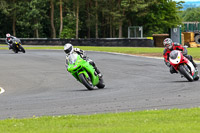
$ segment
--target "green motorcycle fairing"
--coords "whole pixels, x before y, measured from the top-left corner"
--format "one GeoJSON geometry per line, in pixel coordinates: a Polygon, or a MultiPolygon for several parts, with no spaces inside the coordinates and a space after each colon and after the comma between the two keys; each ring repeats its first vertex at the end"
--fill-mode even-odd
{"type": "Polygon", "coordinates": [[[93,85],[95,86],[96,85],[99,83],[99,77],[94,74],[95,72],[95,70],[93,66],[83,59],[76,53],[73,53],[69,55],[68,58],[68,69],[67,67],[68,72],[69,72],[80,82],[81,82],[79,78],[79,75],[83,73],[86,78],[89,78],[90,76],[93,85]]]}

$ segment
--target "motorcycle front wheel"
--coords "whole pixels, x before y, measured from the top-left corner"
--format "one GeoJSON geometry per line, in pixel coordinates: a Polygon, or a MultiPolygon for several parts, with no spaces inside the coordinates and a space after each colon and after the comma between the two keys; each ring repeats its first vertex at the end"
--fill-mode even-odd
{"type": "Polygon", "coordinates": [[[24,53],[25,53],[25,50],[21,45],[19,46],[21,51],[24,53]]]}
{"type": "Polygon", "coordinates": [[[80,79],[83,85],[89,90],[93,90],[94,88],[94,87],[90,78],[86,78],[84,74],[82,72],[79,76],[80,79]]]}
{"type": "Polygon", "coordinates": [[[14,48],[13,47],[13,52],[16,53],[18,53],[18,49],[14,48]]]}
{"type": "Polygon", "coordinates": [[[179,68],[180,73],[185,76],[185,77],[187,80],[192,82],[193,80],[193,78],[191,74],[189,74],[191,73],[187,71],[184,65],[180,65],[179,68]]]}

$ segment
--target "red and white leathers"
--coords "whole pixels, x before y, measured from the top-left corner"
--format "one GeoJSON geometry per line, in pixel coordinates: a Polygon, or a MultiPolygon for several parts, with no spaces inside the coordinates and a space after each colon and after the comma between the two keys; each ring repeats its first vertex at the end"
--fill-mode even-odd
{"type": "MultiPolygon", "coordinates": [[[[163,53],[164,61],[166,65],[169,63],[169,55],[171,52],[171,51],[175,50],[179,50],[183,52],[184,53],[185,51],[186,53],[186,48],[185,48],[181,45],[180,44],[175,42],[176,43],[172,43],[172,48],[171,49],[167,48],[164,49],[163,53]]],[[[183,55],[184,55],[185,54],[183,54],[183,55]]]]}
{"type": "Polygon", "coordinates": [[[197,66],[194,62],[191,55],[187,55],[187,49],[180,44],[175,42],[171,44],[173,45],[172,46],[171,49],[167,48],[164,49],[163,54],[165,64],[169,67],[170,67],[170,72],[172,73],[176,73],[176,70],[170,65],[169,60],[169,56],[171,52],[171,51],[175,50],[179,50],[182,51],[183,55],[191,61],[194,66],[194,67],[198,67],[197,66]]]}

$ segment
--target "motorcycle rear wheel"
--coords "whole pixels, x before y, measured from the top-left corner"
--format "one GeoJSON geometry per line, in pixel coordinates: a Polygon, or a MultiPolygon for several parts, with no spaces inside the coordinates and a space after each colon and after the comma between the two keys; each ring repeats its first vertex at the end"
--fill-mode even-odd
{"type": "Polygon", "coordinates": [[[86,79],[85,75],[82,73],[79,75],[79,77],[83,85],[89,90],[93,90],[94,88],[93,84],[92,83],[91,79],[86,79]]]}
{"type": "Polygon", "coordinates": [[[198,76],[194,78],[195,81],[199,80],[199,76],[198,76]]]}
{"type": "Polygon", "coordinates": [[[180,73],[185,76],[186,79],[191,82],[194,80],[192,76],[186,69],[184,66],[185,65],[180,65],[179,68],[180,73]]]}

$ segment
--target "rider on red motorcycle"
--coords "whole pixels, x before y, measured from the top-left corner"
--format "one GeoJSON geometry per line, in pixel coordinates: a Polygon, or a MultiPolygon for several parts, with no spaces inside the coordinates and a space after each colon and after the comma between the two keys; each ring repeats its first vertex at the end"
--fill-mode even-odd
{"type": "Polygon", "coordinates": [[[194,66],[196,70],[197,65],[193,60],[192,56],[191,55],[187,55],[187,51],[186,47],[184,47],[180,44],[176,42],[171,42],[173,41],[169,38],[166,38],[163,42],[163,43],[165,47],[164,51],[163,52],[164,61],[167,66],[170,67],[170,72],[171,74],[176,73],[178,72],[174,69],[173,65],[172,67],[169,61],[169,56],[171,52],[171,51],[175,50],[179,50],[182,51],[183,56],[184,56],[189,59],[189,60],[194,66]]]}

